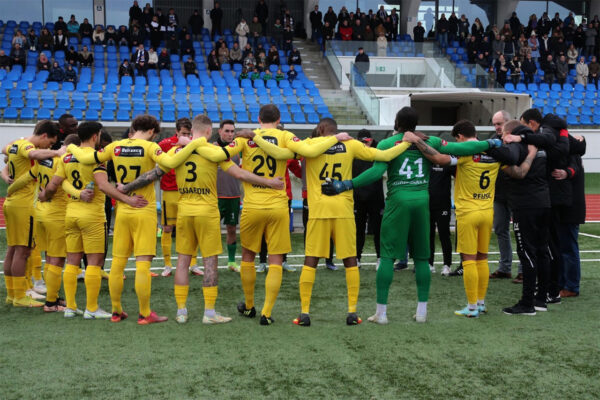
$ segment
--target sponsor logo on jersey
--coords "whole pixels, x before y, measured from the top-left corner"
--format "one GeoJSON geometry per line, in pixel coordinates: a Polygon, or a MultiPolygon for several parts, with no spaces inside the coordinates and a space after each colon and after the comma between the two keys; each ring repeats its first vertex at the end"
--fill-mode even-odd
{"type": "Polygon", "coordinates": [[[337,143],[331,147],[326,151],[325,150],[324,154],[328,154],[330,155],[335,154],[346,153],[347,151],[347,149],[344,143],[337,143]]]}
{"type": "Polygon", "coordinates": [[[52,159],[45,159],[47,160],[42,160],[38,161],[39,165],[52,169],[54,164],[54,160],[52,159]]]}
{"type": "Polygon", "coordinates": [[[292,141],[293,140],[294,142],[298,142],[301,140],[297,137],[293,137],[292,141]]]}
{"type": "Polygon", "coordinates": [[[255,148],[259,146],[253,141],[253,140],[249,140],[247,143],[250,148],[255,148]]]}
{"type": "Polygon", "coordinates": [[[17,144],[13,144],[9,150],[9,154],[17,154],[18,150],[18,146],[17,144]]]}
{"type": "Polygon", "coordinates": [[[474,200],[488,200],[492,198],[492,193],[473,193],[472,195],[474,200]]]}
{"type": "Polygon", "coordinates": [[[262,136],[262,138],[266,141],[275,145],[278,145],[278,139],[276,137],[270,136],[262,136]]]}
{"type": "Polygon", "coordinates": [[[33,145],[29,145],[27,146],[26,146],[25,150],[29,150],[35,147],[33,145]]]}
{"type": "MultiPolygon", "coordinates": [[[[178,153],[181,149],[182,151],[182,147],[178,147],[175,149],[175,153],[178,153]]],[[[195,150],[194,152],[196,154],[197,154],[195,150]]]]}
{"type": "Polygon", "coordinates": [[[143,147],[139,146],[117,146],[114,148],[114,152],[115,156],[122,157],[143,157],[145,153],[143,147]]]}
{"type": "Polygon", "coordinates": [[[497,162],[494,158],[486,154],[476,154],[472,156],[472,158],[473,162],[478,163],[492,164],[497,162]]]}
{"type": "Polygon", "coordinates": [[[210,195],[211,193],[211,189],[209,188],[194,187],[190,188],[179,188],[179,193],[182,194],[193,194],[206,195],[210,195]]]}
{"type": "Polygon", "coordinates": [[[162,150],[160,148],[155,151],[155,155],[158,156],[161,154],[162,154],[162,150]]]}
{"type": "Polygon", "coordinates": [[[447,141],[442,139],[441,142],[442,146],[445,146],[449,143],[447,141]]]}
{"type": "Polygon", "coordinates": [[[228,146],[233,148],[234,147],[236,146],[236,143],[234,142],[230,142],[228,146]]]}
{"type": "Polygon", "coordinates": [[[64,163],[74,163],[78,162],[78,161],[73,154],[66,154],[63,160],[64,163]]]}

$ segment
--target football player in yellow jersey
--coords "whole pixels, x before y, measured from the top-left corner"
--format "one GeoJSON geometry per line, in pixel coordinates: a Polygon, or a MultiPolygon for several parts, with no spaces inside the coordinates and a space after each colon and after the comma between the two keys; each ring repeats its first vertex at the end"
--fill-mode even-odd
{"type": "MultiPolygon", "coordinates": [[[[257,314],[254,305],[254,290],[256,277],[255,262],[255,255],[260,252],[262,237],[265,236],[269,256],[269,270],[265,282],[265,301],[261,314],[260,325],[270,325],[273,321],[271,314],[281,284],[283,255],[291,251],[289,224],[288,198],[285,191],[275,190],[267,186],[244,182],[244,198],[240,226],[240,233],[242,249],[241,278],[245,301],[238,304],[238,310],[242,315],[251,318],[257,314]]],[[[277,129],[280,119],[280,112],[274,104],[262,106],[259,112],[260,129],[253,132],[246,131],[227,146],[231,154],[242,153],[242,168],[259,176],[284,178],[290,151],[304,156],[316,157],[338,142],[338,137],[345,140],[351,138],[346,134],[339,134],[312,146],[301,141],[291,132],[277,129]],[[264,151],[258,144],[271,143],[275,149],[284,153],[281,159],[277,159],[264,151]]]]}
{"type": "MultiPolygon", "coordinates": [[[[58,297],[62,279],[62,270],[66,256],[65,225],[65,217],[67,205],[67,194],[60,186],[52,200],[47,202],[37,201],[35,212],[35,231],[36,249],[46,252],[46,263],[44,269],[44,277],[47,283],[46,301],[44,307],[44,312],[51,312],[64,311],[65,301],[58,297]]],[[[23,175],[10,186],[7,191],[8,197],[31,181],[38,180],[38,193],[42,192],[55,174],[60,160],[60,156],[45,160],[38,160],[28,174],[23,175]]],[[[81,142],[77,134],[70,134],[64,140],[65,146],[71,144],[80,145],[81,142]]],[[[65,186],[70,189],[69,194],[77,196],[79,191],[65,181],[65,186]]]]}
{"type": "MultiPolygon", "coordinates": [[[[355,139],[333,144],[327,151],[315,157],[306,157],[307,200],[310,211],[307,227],[305,251],[306,256],[299,283],[302,309],[300,316],[294,320],[295,325],[310,326],[309,310],[312,290],[319,258],[328,258],[330,253],[330,239],[334,240],[337,257],[343,260],[345,266],[348,297],[348,312],[346,320],[347,325],[357,325],[363,321],[356,314],[360,280],[356,256],[356,228],[354,214],[353,192],[349,190],[335,197],[327,196],[321,193],[321,185],[328,179],[346,180],[352,178],[352,165],[355,158],[371,161],[389,161],[404,152],[410,144],[405,142],[384,151],[368,147],[355,139]]],[[[317,132],[320,137],[308,139],[304,142],[313,146],[325,141],[337,134],[337,123],[332,118],[324,118],[317,127],[317,132]]],[[[273,147],[261,142],[261,146],[269,155],[273,147]]],[[[288,156],[293,157],[293,153],[289,152],[288,156]]],[[[272,156],[280,156],[272,152],[272,156]]]]}
{"type": "MultiPolygon", "coordinates": [[[[217,193],[217,167],[236,178],[254,184],[280,190],[285,187],[282,178],[267,179],[243,170],[229,160],[218,163],[214,163],[199,155],[194,153],[185,162],[174,170],[180,195],[177,222],[178,239],[176,248],[179,255],[175,278],[174,291],[178,309],[176,320],[179,324],[187,321],[186,301],[189,289],[189,281],[188,266],[199,245],[203,259],[204,267],[203,291],[205,304],[203,323],[214,324],[230,322],[231,318],[222,316],[214,310],[218,291],[217,281],[218,255],[222,253],[220,222],[217,193]]],[[[197,115],[192,122],[193,139],[204,137],[208,140],[212,133],[212,121],[204,115],[197,115]]],[[[174,147],[168,153],[173,155],[182,150],[182,147],[174,147]]]]}
{"type": "MultiPolygon", "coordinates": [[[[40,307],[44,304],[34,300],[25,294],[27,286],[25,275],[27,259],[33,246],[34,220],[34,207],[35,183],[31,181],[6,199],[3,208],[6,224],[7,250],[4,265],[4,275],[7,291],[6,303],[18,307],[40,307]]],[[[44,160],[64,154],[64,149],[54,150],[48,150],[57,139],[58,133],[58,126],[50,120],[42,120],[37,123],[34,129],[33,135],[25,139],[19,139],[6,146],[2,151],[8,158],[9,178],[14,181],[29,172],[34,160],[44,160]]]]}
{"type": "MultiPolygon", "coordinates": [[[[60,159],[56,173],[39,196],[40,200],[47,201],[54,197],[59,187],[66,188],[69,184],[75,189],[67,203],[64,225],[66,240],[67,263],[64,274],[64,286],[66,301],[65,318],[71,318],[83,314],[85,319],[109,319],[112,315],[97,307],[101,281],[101,269],[106,249],[106,219],[104,211],[105,193],[114,198],[128,203],[133,207],[144,207],[148,202],[140,196],[129,197],[121,193],[108,182],[105,165],[101,164],[83,164],[72,154],[66,154],[60,159]],[[75,299],[77,288],[77,276],[80,271],[79,265],[85,252],[88,262],[85,277],[86,296],[86,312],[78,311],[75,299]]],[[[81,141],[80,154],[93,154],[98,146],[102,125],[97,122],[84,122],[78,126],[78,136],[81,141]]]]}
{"type": "MultiPolygon", "coordinates": [[[[113,313],[111,321],[118,322],[126,317],[121,304],[121,295],[123,287],[123,273],[129,256],[133,250],[136,262],[135,288],[139,304],[139,313],[138,324],[143,325],[167,321],[167,317],[159,316],[150,309],[151,280],[150,275],[150,265],[156,250],[156,234],[157,220],[155,190],[149,179],[134,190],[130,195],[140,195],[148,202],[147,206],[138,209],[120,201],[117,204],[113,245],[113,259],[109,280],[109,285],[113,313]]],[[[173,157],[163,153],[158,144],[151,142],[152,138],[161,131],[159,123],[154,117],[147,115],[140,115],[132,121],[130,138],[110,143],[102,151],[86,152],[74,146],[67,147],[81,163],[93,164],[113,160],[118,181],[122,184],[127,184],[146,173],[156,175],[155,168],[156,163],[168,169],[176,167],[194,151],[205,152],[217,162],[228,158],[228,154],[222,150],[203,147],[207,144],[205,139],[194,141],[173,157]]]]}

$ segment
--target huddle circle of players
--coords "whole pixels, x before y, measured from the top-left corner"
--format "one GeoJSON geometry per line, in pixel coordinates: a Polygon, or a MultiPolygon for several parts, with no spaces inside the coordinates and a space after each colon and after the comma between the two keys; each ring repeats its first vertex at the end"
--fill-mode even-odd
{"type": "MultiPolygon", "coordinates": [[[[240,131],[234,138],[232,125],[230,141],[208,142],[212,134],[212,120],[200,114],[191,121],[191,138],[171,139],[166,153],[152,140],[160,131],[159,121],[145,114],[132,120],[129,138],[99,147],[102,125],[97,122],[82,122],[59,150],[49,150],[59,135],[58,126],[49,120],[39,121],[31,137],[14,141],[3,149],[8,161],[3,175],[10,184],[4,207],[8,247],[4,267],[8,303],[16,307],[43,307],[46,312],[63,312],[66,318],[104,319],[119,322],[128,317],[121,303],[125,266],[132,251],[135,257],[135,290],[139,305],[138,325],[167,321],[151,310],[151,262],[155,254],[157,217],[154,181],[170,173],[173,180],[163,203],[163,246],[166,265],[163,276],[171,274],[170,252],[172,226],[176,226],[178,258],[174,276],[174,294],[177,306],[176,322],[186,323],[190,265],[199,250],[203,258],[204,324],[217,324],[232,321],[214,310],[218,292],[218,255],[222,253],[220,222],[224,210],[239,208],[239,193],[235,204],[220,208],[217,193],[217,174],[224,173],[243,182],[244,198],[240,221],[242,256],[239,269],[244,298],[236,307],[243,317],[256,317],[254,298],[256,276],[255,255],[260,252],[263,235],[267,244],[269,265],[265,283],[265,299],[260,315],[260,325],[273,324],[272,311],[281,285],[283,256],[291,251],[288,204],[284,178],[287,159],[303,158],[306,165],[307,197],[310,212],[306,230],[305,259],[299,281],[301,312],[294,324],[309,327],[311,295],[319,259],[329,257],[331,238],[345,267],[348,307],[346,323],[353,326],[363,322],[356,312],[360,283],[352,189],[375,182],[387,173],[387,196],[381,227],[381,254],[376,275],[376,313],[367,319],[380,325],[388,322],[386,308],[395,259],[404,259],[408,248],[414,261],[418,301],[414,320],[425,323],[431,276],[429,265],[429,179],[431,164],[450,165],[451,155],[458,156],[455,195],[458,251],[462,259],[467,306],[455,314],[474,318],[487,311],[485,299],[489,276],[487,256],[492,227],[495,180],[501,166],[514,183],[511,193],[519,193],[521,181],[545,159],[533,144],[544,145],[530,129],[516,121],[506,122],[502,139],[478,140],[474,125],[467,120],[459,121],[451,131],[457,142],[448,142],[416,132],[418,117],[416,110],[405,106],[396,115],[394,134],[372,148],[337,130],[337,123],[328,117],[320,121],[312,138],[301,140],[291,132],[279,129],[280,113],[276,105],[264,105],[259,112],[260,129],[240,131]],[[97,306],[107,242],[105,195],[116,200],[112,262],[108,279],[112,309],[109,313],[97,306]],[[45,304],[26,294],[31,282],[27,273],[32,246],[46,254],[45,274],[46,292],[45,304]],[[85,273],[86,311],[81,311],[76,303],[77,280],[83,255],[88,261],[85,273]],[[375,162],[371,168],[352,180],[352,163],[355,158],[375,162]],[[113,161],[118,186],[108,182],[106,163],[113,161]],[[62,282],[66,299],[57,297],[62,282]]],[[[510,314],[534,314],[536,274],[525,276],[522,299],[514,306],[503,310],[510,314]]],[[[233,225],[232,236],[228,230],[229,269],[235,270],[235,214],[225,225],[233,225]]]]}

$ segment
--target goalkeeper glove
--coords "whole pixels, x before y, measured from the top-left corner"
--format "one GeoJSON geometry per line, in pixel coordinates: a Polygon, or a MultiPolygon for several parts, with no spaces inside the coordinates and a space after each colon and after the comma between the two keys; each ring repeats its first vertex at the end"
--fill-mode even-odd
{"type": "Polygon", "coordinates": [[[322,185],[322,193],[326,195],[331,196],[339,194],[345,191],[352,190],[353,188],[353,184],[351,180],[346,180],[342,181],[338,180],[331,180],[330,178],[326,178],[326,181],[322,185]]]}
{"type": "Polygon", "coordinates": [[[501,147],[503,143],[502,140],[495,138],[497,139],[487,139],[488,144],[490,149],[501,147]]]}

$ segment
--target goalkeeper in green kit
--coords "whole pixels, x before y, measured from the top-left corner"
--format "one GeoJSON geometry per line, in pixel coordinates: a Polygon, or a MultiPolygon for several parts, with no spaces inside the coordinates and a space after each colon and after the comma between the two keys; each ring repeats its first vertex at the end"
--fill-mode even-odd
{"type": "Polygon", "coordinates": [[[431,164],[449,165],[450,155],[467,156],[483,152],[491,148],[502,146],[502,141],[495,139],[457,143],[449,143],[437,137],[429,137],[413,133],[418,122],[418,115],[415,109],[405,106],[396,115],[394,130],[394,135],[380,142],[378,149],[384,150],[390,148],[400,141],[407,141],[414,144],[401,155],[387,163],[383,162],[375,162],[371,168],[352,180],[342,181],[333,180],[322,185],[323,194],[333,195],[362,186],[367,185],[381,178],[386,171],[388,175],[386,203],[381,228],[381,262],[376,276],[377,296],[377,311],[367,320],[385,325],[388,321],[386,312],[389,288],[393,278],[393,261],[405,257],[408,244],[415,266],[418,302],[415,318],[417,322],[425,322],[427,317],[427,306],[431,277],[428,261],[430,251],[429,244],[429,196],[428,187],[431,164]]]}

